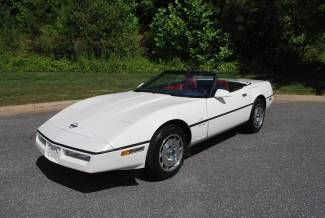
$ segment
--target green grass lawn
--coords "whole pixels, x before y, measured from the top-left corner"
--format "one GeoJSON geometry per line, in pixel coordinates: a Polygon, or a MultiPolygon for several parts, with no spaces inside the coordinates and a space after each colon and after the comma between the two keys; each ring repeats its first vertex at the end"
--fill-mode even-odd
{"type": "Polygon", "coordinates": [[[82,59],[76,62],[64,60],[55,60],[44,57],[27,55],[25,56],[0,56],[0,105],[16,105],[20,104],[44,102],[67,100],[80,99],[86,98],[92,96],[122,91],[133,89],[142,82],[164,70],[171,69],[182,69],[183,65],[179,62],[155,63],[141,57],[129,59],[124,59],[94,60],[82,59]]]}
{"type": "Polygon", "coordinates": [[[43,73],[10,73],[0,74],[2,78],[0,81],[0,105],[13,105],[29,103],[44,102],[78,99],[82,99],[92,96],[128,90],[134,88],[143,81],[146,80],[154,74],[143,73],[145,74],[119,73],[75,73],[77,72],[69,73],[47,73],[41,72],[43,73]]]}
{"type": "MultiPolygon", "coordinates": [[[[31,56],[3,58],[5,57],[0,55],[0,106],[9,105],[69,100],[80,99],[98,95],[129,90],[134,89],[138,84],[167,69],[183,69],[184,65],[179,62],[157,63],[152,62],[144,58],[139,58],[122,60],[118,59],[113,59],[105,61],[101,60],[81,60],[77,62],[71,62],[63,60],[58,61],[47,58],[31,56]]],[[[314,94],[314,89],[298,83],[280,86],[276,84],[273,84],[276,89],[275,92],[282,94],[314,94]]],[[[222,77],[242,77],[237,73],[228,73],[219,75],[222,77]]],[[[254,78],[254,76],[245,76],[249,78],[254,78]]]]}
{"type": "MultiPolygon", "coordinates": [[[[57,101],[65,100],[82,99],[92,96],[128,90],[135,88],[136,86],[159,72],[158,70],[153,72],[139,73],[87,73],[73,72],[69,73],[51,72],[46,73],[46,72],[8,73],[0,73],[1,78],[0,83],[0,106],[31,103],[57,101]]],[[[300,84],[294,84],[276,88],[276,93],[281,94],[313,94],[312,88],[306,87],[300,84]]]]}
{"type": "Polygon", "coordinates": [[[311,87],[309,87],[299,83],[292,83],[294,84],[284,85],[280,86],[275,89],[275,93],[278,94],[289,94],[306,95],[313,95],[315,94],[315,90],[311,87]]]}

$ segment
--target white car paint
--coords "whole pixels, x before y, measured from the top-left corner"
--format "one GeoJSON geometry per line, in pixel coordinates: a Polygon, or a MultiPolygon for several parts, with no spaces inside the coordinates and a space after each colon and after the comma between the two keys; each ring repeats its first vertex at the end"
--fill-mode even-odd
{"type": "Polygon", "coordinates": [[[247,121],[249,118],[254,100],[259,96],[263,96],[266,100],[266,109],[272,104],[273,97],[272,88],[269,82],[254,80],[228,80],[246,84],[246,86],[223,97],[197,98],[181,97],[159,94],[131,91],[94,97],[79,102],[61,111],[39,127],[35,145],[44,156],[51,161],[67,167],[90,173],[121,169],[135,169],[145,167],[146,155],[151,137],[165,123],[174,120],[179,120],[188,126],[191,134],[191,146],[212,136],[220,133],[247,121]],[[85,160],[67,155],[69,151],[82,155],[91,160],[85,160]],[[138,149],[138,151],[126,156],[121,156],[121,152],[129,149],[138,149]],[[51,151],[51,145],[56,149],[51,151]],[[71,124],[77,125],[74,129],[71,124]]]}

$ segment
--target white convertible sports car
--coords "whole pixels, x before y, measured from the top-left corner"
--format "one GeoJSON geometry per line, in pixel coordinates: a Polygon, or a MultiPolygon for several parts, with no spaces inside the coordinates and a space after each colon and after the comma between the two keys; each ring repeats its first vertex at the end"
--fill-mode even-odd
{"type": "Polygon", "coordinates": [[[146,174],[156,179],[164,179],[172,176],[179,170],[183,162],[185,150],[189,147],[210,137],[242,124],[247,131],[254,133],[260,130],[264,121],[265,111],[271,104],[273,100],[273,94],[271,84],[266,81],[237,79],[219,79],[216,74],[207,72],[168,71],[162,73],[149,81],[138,86],[136,90],[93,97],[79,102],[61,111],[38,128],[36,139],[36,145],[39,151],[49,160],[60,165],[86,172],[91,173],[121,169],[134,169],[145,168],[146,174]]]}

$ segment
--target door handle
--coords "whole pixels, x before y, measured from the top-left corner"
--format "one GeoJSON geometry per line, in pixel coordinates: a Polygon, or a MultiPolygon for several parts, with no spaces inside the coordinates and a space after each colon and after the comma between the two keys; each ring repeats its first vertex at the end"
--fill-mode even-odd
{"type": "Polygon", "coordinates": [[[246,97],[247,95],[247,93],[242,94],[243,97],[246,97]]]}

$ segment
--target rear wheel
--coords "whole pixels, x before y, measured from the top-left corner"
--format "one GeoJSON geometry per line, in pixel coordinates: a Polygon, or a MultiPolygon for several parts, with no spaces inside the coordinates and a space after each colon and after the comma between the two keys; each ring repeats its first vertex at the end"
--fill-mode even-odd
{"type": "Polygon", "coordinates": [[[152,138],[148,151],[145,170],[147,176],[153,179],[158,180],[165,179],[170,177],[176,174],[180,168],[183,162],[184,158],[184,152],[186,144],[186,140],[184,132],[179,126],[172,124],[165,126],[156,132],[152,138]]]}
{"type": "Polygon", "coordinates": [[[264,122],[265,114],[265,104],[264,100],[260,97],[256,99],[253,105],[252,112],[251,110],[250,118],[244,126],[246,131],[250,133],[255,133],[259,131],[262,127],[264,122]]]}

